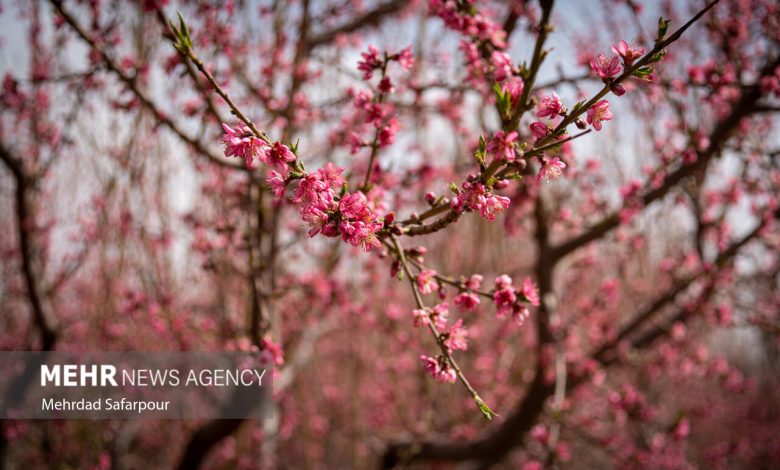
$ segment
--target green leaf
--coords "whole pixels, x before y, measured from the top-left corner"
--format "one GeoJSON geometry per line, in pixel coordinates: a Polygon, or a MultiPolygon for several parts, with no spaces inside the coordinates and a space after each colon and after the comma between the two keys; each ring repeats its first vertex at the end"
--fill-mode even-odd
{"type": "Polygon", "coordinates": [[[483,136],[481,134],[479,138],[479,143],[477,148],[474,154],[474,156],[480,166],[483,166],[485,163],[486,147],[486,143],[483,136]]]}
{"type": "Polygon", "coordinates": [[[586,100],[581,100],[575,104],[572,110],[573,115],[574,114],[585,104],[586,100]]]}
{"type": "Polygon", "coordinates": [[[653,73],[655,67],[647,65],[645,66],[639,67],[638,69],[633,72],[633,76],[637,77],[643,80],[647,80],[649,76],[653,73]]]}
{"type": "Polygon", "coordinates": [[[189,31],[185,21],[181,13],[177,12],[180,22],[180,30],[183,41],[182,42],[184,45],[191,48],[192,44],[189,31]]]}
{"type": "Polygon", "coordinates": [[[660,17],[658,23],[657,39],[655,40],[658,42],[662,41],[668,31],[671,20],[665,19],[662,17],[660,17]]]}
{"type": "Polygon", "coordinates": [[[456,195],[460,193],[460,191],[458,187],[454,182],[450,182],[448,185],[448,188],[456,195]]]}
{"type": "Polygon", "coordinates": [[[664,59],[666,52],[665,50],[661,50],[655,54],[651,57],[650,62],[653,63],[658,62],[664,59]]]}
{"type": "Polygon", "coordinates": [[[498,416],[498,414],[492,411],[488,405],[483,401],[481,399],[477,399],[477,404],[484,417],[488,420],[492,420],[493,416],[498,416]]]}

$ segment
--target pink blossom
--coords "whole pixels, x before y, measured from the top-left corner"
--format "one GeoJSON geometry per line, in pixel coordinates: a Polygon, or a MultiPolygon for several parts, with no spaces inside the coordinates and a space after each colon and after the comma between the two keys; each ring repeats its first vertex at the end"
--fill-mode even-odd
{"type": "Polygon", "coordinates": [[[380,247],[381,243],[375,233],[382,229],[383,224],[377,221],[376,215],[372,214],[367,209],[363,211],[360,220],[348,220],[342,219],[338,225],[338,230],[341,234],[344,241],[348,242],[355,247],[360,247],[367,252],[373,248],[380,247]]]}
{"type": "Polygon", "coordinates": [[[454,383],[457,378],[455,371],[451,369],[443,357],[435,358],[423,355],[419,356],[423,363],[425,371],[438,381],[448,383],[454,383]]]}
{"type": "Polygon", "coordinates": [[[246,165],[250,165],[254,157],[261,159],[261,150],[266,145],[261,139],[257,138],[247,126],[243,122],[236,125],[235,129],[223,123],[222,125],[224,132],[222,139],[225,146],[225,155],[229,157],[233,156],[244,158],[246,165]]]}
{"type": "Polygon", "coordinates": [[[393,116],[386,125],[380,128],[377,135],[379,146],[384,147],[394,144],[395,136],[399,129],[399,125],[397,119],[393,116]]]}
{"type": "Polygon", "coordinates": [[[365,109],[366,114],[365,121],[366,123],[370,123],[377,127],[381,126],[381,122],[388,113],[388,109],[381,103],[377,102],[370,105],[365,109]]]}
{"type": "Polygon", "coordinates": [[[493,301],[497,309],[497,314],[499,317],[503,317],[513,312],[513,306],[517,299],[514,289],[509,287],[497,289],[493,294],[493,301]]]}
{"type": "Polygon", "coordinates": [[[365,196],[362,192],[355,192],[357,193],[345,194],[339,204],[339,210],[342,216],[351,219],[357,219],[361,217],[367,205],[367,200],[365,196]]]}
{"type": "Polygon", "coordinates": [[[343,167],[338,167],[331,162],[327,162],[322,168],[318,169],[316,173],[320,180],[326,184],[330,189],[340,189],[344,181],[342,175],[345,170],[343,167]]]}
{"type": "Polygon", "coordinates": [[[443,302],[436,305],[431,309],[430,313],[430,317],[437,329],[444,329],[446,326],[449,318],[449,314],[448,303],[443,302]]]}
{"type": "Polygon", "coordinates": [[[295,155],[288,147],[277,141],[271,146],[264,148],[264,154],[261,159],[269,165],[277,167],[283,172],[287,172],[288,163],[295,161],[296,157],[295,155]]]}
{"type": "Polygon", "coordinates": [[[530,277],[526,277],[523,283],[522,288],[520,292],[523,297],[525,301],[529,302],[532,306],[539,306],[540,301],[538,289],[530,277]]]}
{"type": "Polygon", "coordinates": [[[355,107],[362,110],[367,111],[373,103],[373,94],[370,90],[364,89],[357,92],[354,97],[353,102],[355,107]]]}
{"type": "Polygon", "coordinates": [[[512,62],[510,57],[504,53],[496,50],[491,53],[491,60],[494,70],[494,77],[496,81],[500,83],[502,82],[512,75],[512,62]]]}
{"type": "Polygon", "coordinates": [[[549,181],[560,177],[567,165],[557,157],[547,160],[543,160],[540,170],[537,176],[537,182],[544,180],[542,179],[549,181]]]}
{"type": "Polygon", "coordinates": [[[615,57],[607,58],[599,53],[598,58],[590,60],[590,65],[592,69],[597,75],[603,79],[609,79],[617,75],[620,71],[619,58],[615,57]]]}
{"type": "Polygon", "coordinates": [[[599,132],[602,128],[602,121],[611,120],[613,116],[610,110],[610,103],[606,100],[600,100],[587,111],[587,122],[592,125],[599,132]]]}
{"type": "Polygon", "coordinates": [[[512,76],[503,82],[502,87],[502,91],[505,95],[508,93],[510,97],[510,101],[513,107],[518,105],[521,97],[524,90],[524,81],[519,77],[512,76]]]}
{"type": "Polygon", "coordinates": [[[454,298],[454,303],[460,310],[465,311],[472,311],[480,304],[480,300],[478,295],[474,293],[470,292],[462,292],[454,298]]]}
{"type": "Polygon", "coordinates": [[[542,118],[548,116],[552,119],[562,113],[564,108],[560,99],[556,93],[553,91],[551,96],[542,96],[538,106],[537,117],[542,118]]]}
{"type": "Polygon", "coordinates": [[[399,52],[397,59],[400,65],[406,70],[410,70],[414,65],[414,56],[412,51],[412,47],[411,45],[399,52]]]}
{"type": "Polygon", "coordinates": [[[420,358],[423,362],[423,366],[426,372],[435,378],[440,372],[441,368],[437,359],[429,356],[424,355],[420,355],[420,358]]]}
{"type": "Polygon", "coordinates": [[[361,148],[365,145],[359,134],[353,131],[351,131],[348,140],[350,148],[350,153],[354,155],[361,148]]]}
{"type": "Polygon", "coordinates": [[[372,78],[374,70],[380,68],[382,65],[382,61],[379,57],[379,51],[372,45],[368,45],[368,51],[361,53],[362,60],[358,62],[358,69],[363,72],[363,77],[366,81],[372,78]]]}
{"type": "Polygon", "coordinates": [[[538,139],[543,138],[547,136],[550,130],[547,125],[540,121],[536,121],[531,123],[529,127],[533,135],[538,139]]]}
{"type": "Polygon", "coordinates": [[[444,344],[450,351],[455,350],[467,350],[468,348],[467,342],[468,334],[468,330],[462,327],[462,320],[458,319],[445,335],[444,344]]]}
{"type": "Polygon", "coordinates": [[[515,142],[518,138],[518,134],[515,130],[508,133],[502,131],[498,131],[493,136],[487,146],[486,150],[493,154],[494,158],[502,161],[511,162],[515,160],[515,149],[514,151],[515,142]]]}
{"type": "Polygon", "coordinates": [[[269,170],[267,175],[266,182],[271,188],[273,192],[276,199],[280,199],[284,196],[286,185],[285,179],[283,175],[273,170],[269,170]]]}
{"type": "Polygon", "coordinates": [[[283,352],[281,346],[271,340],[271,338],[267,336],[261,339],[260,347],[261,351],[261,361],[265,363],[272,363],[277,366],[282,366],[284,363],[283,352]]]}
{"type": "Polygon", "coordinates": [[[393,93],[395,90],[395,88],[390,77],[385,77],[380,80],[378,86],[379,92],[386,94],[393,93]]]}
{"type": "Polygon", "coordinates": [[[625,40],[621,40],[616,46],[612,46],[612,52],[620,56],[623,60],[625,67],[630,67],[635,60],[642,56],[645,52],[645,48],[641,47],[633,47],[628,44],[625,40]]]}
{"type": "Polygon", "coordinates": [[[484,204],[480,205],[479,210],[480,215],[490,221],[494,221],[497,214],[502,212],[510,205],[510,199],[507,197],[494,195],[487,196],[484,204]]]}
{"type": "Polygon", "coordinates": [[[433,270],[422,270],[418,275],[416,280],[418,289],[422,294],[428,294],[435,291],[439,290],[439,285],[435,277],[437,274],[437,272],[433,270]]]}
{"type": "Polygon", "coordinates": [[[483,276],[479,274],[475,274],[471,276],[468,279],[465,284],[468,289],[473,290],[478,290],[481,286],[481,284],[483,280],[483,276]]]}
{"type": "Polygon", "coordinates": [[[514,304],[512,311],[512,317],[517,325],[521,325],[528,319],[530,315],[530,311],[526,306],[514,304]]]}
{"type": "Polygon", "coordinates": [[[462,191],[452,200],[450,205],[453,210],[460,211],[467,209],[479,212],[481,216],[491,221],[495,221],[495,216],[507,208],[511,200],[505,197],[492,195],[485,187],[482,183],[472,182],[467,182],[462,183],[462,191]]]}
{"type": "Polygon", "coordinates": [[[412,311],[413,317],[413,327],[419,327],[427,324],[430,318],[429,310],[425,309],[415,309],[412,311]]]}
{"type": "Polygon", "coordinates": [[[512,280],[508,275],[504,274],[499,276],[495,279],[496,289],[502,289],[506,288],[511,287],[513,281],[512,280]]]}

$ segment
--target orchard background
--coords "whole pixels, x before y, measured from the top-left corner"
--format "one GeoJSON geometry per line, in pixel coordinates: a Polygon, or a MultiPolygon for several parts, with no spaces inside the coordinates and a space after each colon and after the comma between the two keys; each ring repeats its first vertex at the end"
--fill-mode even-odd
{"type": "Polygon", "coordinates": [[[257,350],[274,373],[275,419],[260,421],[3,421],[0,459],[7,468],[770,468],[780,465],[778,366],[780,291],[780,140],[777,136],[780,86],[780,11],[773,0],[667,1],[276,0],[250,1],[18,1],[0,3],[0,223],[0,349],[5,350],[257,350]]]}

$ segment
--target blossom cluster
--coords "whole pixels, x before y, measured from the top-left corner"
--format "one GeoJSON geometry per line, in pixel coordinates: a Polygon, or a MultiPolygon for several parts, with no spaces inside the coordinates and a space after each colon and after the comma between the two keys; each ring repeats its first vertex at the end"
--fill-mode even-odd
{"type": "Polygon", "coordinates": [[[374,141],[364,140],[358,132],[351,132],[349,138],[351,153],[355,154],[362,147],[382,148],[393,144],[397,133],[400,127],[397,119],[392,116],[393,109],[391,105],[385,102],[386,95],[394,92],[395,88],[390,77],[386,74],[388,63],[397,62],[405,70],[410,70],[414,64],[414,57],[410,45],[394,55],[386,52],[381,55],[374,46],[369,46],[368,50],[361,54],[362,60],[358,62],[358,70],[363,71],[363,80],[370,80],[373,76],[374,72],[378,70],[381,74],[381,78],[377,88],[379,93],[375,93],[370,90],[361,90],[355,93],[353,101],[355,107],[365,115],[365,123],[369,123],[375,127],[374,141]]]}
{"type": "Polygon", "coordinates": [[[346,193],[342,174],[344,169],[329,163],[322,168],[301,178],[292,201],[297,206],[302,219],[310,228],[308,236],[312,237],[319,233],[328,237],[336,237],[340,235],[344,241],[368,251],[381,245],[376,234],[384,226],[377,215],[369,209],[366,196],[362,192],[346,193]]]}
{"type": "Polygon", "coordinates": [[[512,279],[507,275],[501,275],[495,279],[495,289],[493,295],[493,301],[497,309],[497,316],[502,317],[509,315],[519,324],[522,324],[528,317],[530,313],[527,307],[523,305],[519,302],[529,303],[533,306],[539,306],[540,300],[537,286],[533,282],[529,277],[525,279],[522,286],[519,290],[514,288],[512,279]]]}
{"type": "Polygon", "coordinates": [[[497,214],[503,212],[509,205],[510,199],[506,197],[493,194],[486,186],[475,177],[469,181],[464,182],[453,199],[450,204],[451,209],[459,213],[465,210],[471,210],[479,213],[481,217],[494,221],[497,214]]]}

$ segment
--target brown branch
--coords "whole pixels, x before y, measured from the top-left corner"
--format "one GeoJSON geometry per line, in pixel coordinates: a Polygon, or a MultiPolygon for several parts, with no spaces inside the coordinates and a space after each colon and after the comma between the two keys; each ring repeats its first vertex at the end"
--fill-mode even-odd
{"type": "Polygon", "coordinates": [[[333,29],[316,34],[306,40],[305,48],[310,50],[322,45],[330,43],[338,36],[356,31],[367,26],[378,25],[382,20],[386,16],[397,13],[411,2],[408,0],[393,0],[381,4],[375,8],[355,18],[348,22],[333,29]]]}
{"type": "Polygon", "coordinates": [[[22,264],[22,273],[26,286],[30,305],[35,323],[41,334],[41,349],[45,351],[52,350],[57,340],[57,332],[52,323],[53,319],[45,306],[33,261],[34,253],[31,229],[34,222],[34,211],[30,199],[30,191],[34,185],[34,181],[30,180],[24,171],[22,160],[11,153],[9,149],[0,143],[0,158],[11,172],[15,180],[16,185],[15,196],[17,223],[17,234],[22,264]]]}
{"type": "MultiPolygon", "coordinates": [[[[538,364],[535,377],[526,395],[520,402],[516,410],[501,426],[496,432],[473,442],[464,444],[447,442],[397,443],[390,445],[384,456],[382,464],[386,468],[392,468],[398,465],[426,461],[458,461],[477,460],[488,464],[499,461],[514,448],[522,445],[522,436],[529,431],[543,411],[545,403],[555,392],[555,385],[545,383],[543,367],[538,364]]],[[[743,247],[760,233],[766,221],[764,221],[746,236],[733,244],[719,255],[715,262],[716,266],[723,266],[736,256],[743,247]]],[[[633,341],[634,347],[647,347],[657,338],[666,333],[667,329],[651,330],[633,341]]],[[[567,378],[567,390],[570,391],[586,382],[584,376],[570,374],[567,378]]],[[[674,318],[678,320],[684,320],[691,314],[683,312],[674,318]]],[[[604,365],[615,364],[616,360],[605,360],[604,365]]],[[[773,215],[780,218],[780,208],[773,215]]]]}
{"type": "MultiPolygon", "coordinates": [[[[741,120],[755,112],[757,102],[762,96],[761,87],[753,86],[744,90],[738,102],[734,105],[730,114],[717,124],[710,136],[710,145],[704,151],[700,152],[695,163],[681,166],[675,171],[667,175],[660,187],[647,189],[641,197],[644,207],[664,196],[681,181],[705,169],[710,161],[717,156],[732,133],[738,126],[741,120]]],[[[620,211],[615,211],[583,232],[559,244],[552,249],[555,258],[560,258],[593,241],[599,239],[620,224],[620,211]]],[[[779,64],[780,60],[776,59],[763,68],[761,77],[772,71],[779,64]]]]}
{"type": "Polygon", "coordinates": [[[60,0],[49,0],[70,27],[76,32],[78,36],[88,44],[93,50],[99,54],[108,69],[116,75],[133,93],[139,101],[154,117],[158,122],[173,131],[178,137],[196,150],[200,154],[212,162],[224,167],[239,169],[244,169],[243,164],[226,160],[210,150],[199,140],[191,137],[170,118],[161,111],[156,105],[140,88],[134,77],[129,76],[122,69],[98,43],[76,20],[73,16],[64,9],[60,0]]]}

